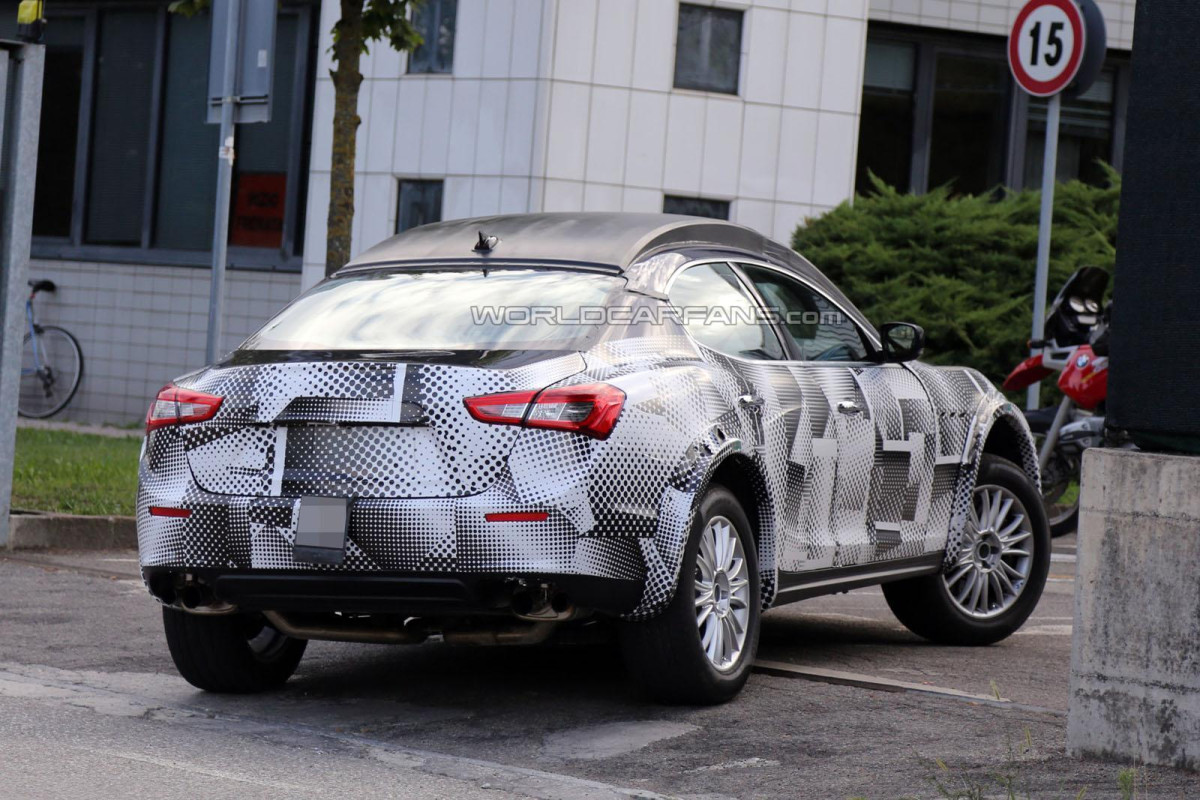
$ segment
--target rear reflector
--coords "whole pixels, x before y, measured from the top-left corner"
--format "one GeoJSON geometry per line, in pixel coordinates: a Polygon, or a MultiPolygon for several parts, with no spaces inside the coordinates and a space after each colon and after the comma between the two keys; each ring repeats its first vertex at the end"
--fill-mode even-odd
{"type": "Polygon", "coordinates": [[[539,393],[532,391],[505,393],[466,398],[464,402],[470,414],[479,421],[496,424],[510,424],[573,432],[604,440],[610,435],[620,414],[626,396],[619,388],[606,384],[587,384],[546,389],[539,393]]]}
{"type": "Polygon", "coordinates": [[[153,516],[179,518],[186,518],[190,517],[192,513],[190,509],[170,507],[150,506],[149,513],[153,516]]]}
{"type": "Polygon", "coordinates": [[[172,425],[203,421],[214,417],[224,398],[177,387],[173,384],[167,384],[158,394],[150,406],[146,421],[146,431],[172,425]]]}
{"type": "Polygon", "coordinates": [[[548,512],[500,512],[485,514],[485,520],[489,522],[540,522],[548,520],[548,512]]]}

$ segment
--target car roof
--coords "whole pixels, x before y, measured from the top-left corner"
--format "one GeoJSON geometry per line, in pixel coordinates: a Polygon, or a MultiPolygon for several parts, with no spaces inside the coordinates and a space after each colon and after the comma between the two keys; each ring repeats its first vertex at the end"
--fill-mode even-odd
{"type": "Polygon", "coordinates": [[[735,258],[739,255],[765,260],[794,271],[848,308],[874,334],[873,328],[818,269],[794,251],[745,226],[717,219],[657,213],[603,212],[562,212],[488,216],[439,222],[416,227],[378,243],[349,262],[339,273],[434,265],[465,267],[531,266],[588,269],[625,275],[644,292],[663,295],[671,272],[647,265],[643,271],[638,268],[658,253],[677,252],[735,258]],[[490,250],[475,250],[481,236],[498,239],[490,250]]]}

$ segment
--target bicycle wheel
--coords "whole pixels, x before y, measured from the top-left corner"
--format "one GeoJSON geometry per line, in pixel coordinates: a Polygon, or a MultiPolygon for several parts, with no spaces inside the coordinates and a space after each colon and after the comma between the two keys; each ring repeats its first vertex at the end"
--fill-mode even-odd
{"type": "Polygon", "coordinates": [[[18,412],[23,417],[46,418],[58,413],[67,406],[77,391],[83,373],[83,358],[80,346],[74,336],[58,326],[38,326],[36,337],[26,334],[24,338],[18,412]],[[35,359],[34,342],[38,351],[35,359]]]}

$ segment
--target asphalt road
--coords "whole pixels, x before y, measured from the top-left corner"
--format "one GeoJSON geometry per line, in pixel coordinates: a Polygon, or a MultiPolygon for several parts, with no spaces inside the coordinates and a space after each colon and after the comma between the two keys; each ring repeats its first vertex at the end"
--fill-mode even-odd
{"type": "MultiPolygon", "coordinates": [[[[197,692],[176,675],[162,638],[160,614],[137,580],[134,553],[27,554],[0,560],[0,797],[462,797],[606,798],[635,796],[873,798],[955,796],[956,791],[1005,796],[1004,781],[1012,780],[1022,797],[1118,797],[1119,764],[1071,759],[1065,755],[1065,716],[1072,612],[1073,543],[1059,543],[1047,593],[1024,631],[995,647],[972,649],[936,647],[911,636],[892,619],[879,590],[865,590],[781,608],[765,616],[760,662],[776,665],[754,676],[738,700],[716,708],[663,707],[647,703],[627,684],[616,651],[603,634],[531,648],[462,648],[435,644],[407,647],[312,643],[296,677],[282,691],[253,697],[218,697],[197,692]]],[[[1200,793],[1200,776],[1160,769],[1139,771],[1140,797],[1188,797],[1200,793]]]]}

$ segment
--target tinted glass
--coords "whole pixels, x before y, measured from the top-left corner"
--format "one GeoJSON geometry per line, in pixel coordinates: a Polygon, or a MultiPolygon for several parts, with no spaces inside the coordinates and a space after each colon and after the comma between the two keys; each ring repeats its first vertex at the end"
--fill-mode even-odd
{"type": "Polygon", "coordinates": [[[856,190],[861,195],[873,190],[868,175],[872,172],[890,186],[906,191],[910,188],[910,180],[913,118],[913,85],[915,70],[915,46],[907,43],[868,40],[859,137],[856,190]]]}
{"type": "Polygon", "coordinates": [[[781,359],[784,355],[782,345],[734,272],[726,263],[696,265],[686,270],[676,278],[670,291],[669,300],[692,337],[698,342],[720,352],[751,359],[781,359]]]}
{"type": "Polygon", "coordinates": [[[92,243],[138,245],[141,241],[150,130],[151,99],[157,34],[155,11],[113,10],[100,14],[88,197],[85,240],[92,243]]]}
{"type": "Polygon", "coordinates": [[[465,271],[371,273],[326,281],[301,296],[246,341],[241,348],[253,350],[493,350],[524,349],[581,350],[604,329],[586,309],[603,308],[622,290],[625,281],[613,277],[566,272],[500,269],[487,272],[465,271]]]}
{"type": "Polygon", "coordinates": [[[292,152],[289,147],[293,122],[293,103],[295,98],[297,34],[300,22],[295,14],[280,14],[277,19],[275,50],[274,54],[271,119],[269,123],[238,126],[238,151],[236,160],[229,234],[229,244],[237,246],[273,248],[282,247],[289,162],[292,152]]]}
{"type": "Polygon", "coordinates": [[[45,37],[44,87],[52,87],[54,97],[42,102],[33,221],[33,234],[41,236],[67,237],[70,233],[73,200],[83,61],[84,19],[76,17],[54,18],[47,26],[45,37]]]}
{"type": "Polygon", "coordinates": [[[402,232],[411,228],[442,220],[443,181],[416,181],[406,180],[400,182],[396,233],[402,232]]]}
{"type": "Polygon", "coordinates": [[[738,90],[743,12],[736,10],[681,4],[679,8],[674,84],[676,88],[694,89],[736,94],[738,90]]]}
{"type": "MultiPolygon", "coordinates": [[[[1098,162],[1111,162],[1113,158],[1112,136],[1114,115],[1114,72],[1104,71],[1089,90],[1079,97],[1062,101],[1056,177],[1060,182],[1078,179],[1094,185],[1104,185],[1108,180],[1098,162]]],[[[1039,188],[1041,183],[1047,114],[1047,100],[1031,97],[1029,104],[1029,126],[1024,163],[1024,185],[1028,188],[1039,188]]]]}
{"type": "Polygon", "coordinates": [[[777,315],[781,326],[794,344],[801,360],[810,361],[843,361],[856,362],[865,360],[866,351],[855,323],[832,303],[816,291],[775,271],[745,264],[742,269],[763,297],[765,304],[777,315]]]}
{"type": "Polygon", "coordinates": [[[930,151],[929,187],[952,183],[954,192],[980,194],[1002,183],[1005,158],[1008,94],[1012,79],[1005,61],[944,54],[937,59],[932,136],[930,151]]]}
{"type": "Polygon", "coordinates": [[[728,220],[730,212],[730,201],[683,197],[667,195],[664,199],[663,209],[664,213],[697,216],[728,220]]]}
{"type": "MultiPolygon", "coordinates": [[[[197,69],[197,64],[207,64],[212,14],[205,13],[189,17],[179,14],[168,14],[168,46],[166,50],[166,65],[161,154],[154,243],[160,247],[190,250],[208,250],[212,244],[217,160],[214,156],[219,144],[219,126],[204,123],[207,105],[207,69],[197,69]]],[[[255,125],[239,126],[238,136],[255,125]]]]}
{"type": "Polygon", "coordinates": [[[415,8],[413,15],[413,25],[423,38],[423,42],[409,55],[408,73],[452,73],[457,0],[426,0],[415,8]]]}

